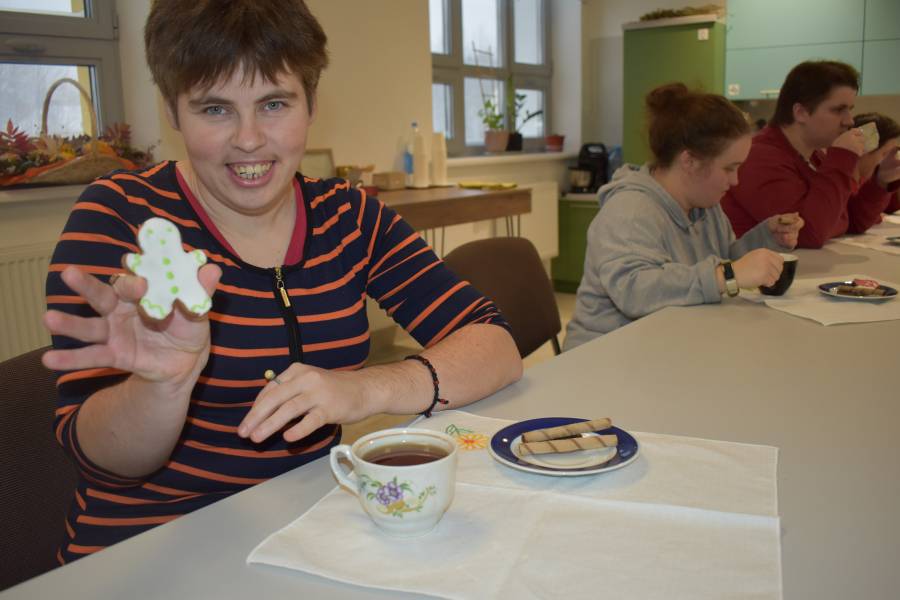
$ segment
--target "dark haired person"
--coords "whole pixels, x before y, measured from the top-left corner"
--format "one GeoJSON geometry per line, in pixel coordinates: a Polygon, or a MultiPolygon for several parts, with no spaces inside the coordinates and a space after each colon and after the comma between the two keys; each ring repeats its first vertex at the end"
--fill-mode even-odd
{"type": "Polygon", "coordinates": [[[646,100],[649,117],[649,142],[655,160],[639,169],[631,165],[621,168],[600,191],[600,210],[589,228],[584,275],[578,290],[574,316],[567,329],[565,348],[570,349],[667,306],[681,306],[720,302],[723,294],[737,295],[740,289],[772,284],[780,275],[784,259],[773,250],[793,249],[803,222],[797,215],[778,215],[764,221],[737,240],[719,204],[722,195],[737,182],[737,172],[750,148],[750,126],[742,113],[722,96],[689,91],[683,84],[670,84],[651,91],[646,100]],[[785,217],[791,224],[781,225],[779,217],[785,217]]]}
{"type": "Polygon", "coordinates": [[[874,165],[872,176],[860,185],[857,179],[857,168],[864,151],[864,135],[854,126],[852,112],[859,87],[859,75],[852,66],[832,61],[812,61],[799,64],[788,74],[780,91],[774,115],[765,129],[753,138],[750,154],[740,169],[740,183],[728,192],[721,203],[738,236],[776,213],[798,212],[806,222],[799,236],[798,247],[819,248],[831,238],[848,233],[862,233],[880,220],[881,213],[888,205],[892,193],[900,184],[900,162],[894,154],[888,154],[874,165]]]}
{"type": "MultiPolygon", "coordinates": [[[[856,172],[857,185],[863,184],[870,179],[879,165],[889,154],[897,152],[900,141],[900,124],[888,116],[875,112],[859,114],[854,119],[854,125],[859,128],[867,123],[875,123],[879,138],[878,148],[861,157],[856,172]]],[[[890,195],[890,199],[883,212],[890,214],[900,210],[900,189],[890,195]]]]}
{"type": "Polygon", "coordinates": [[[173,124],[183,136],[188,159],[164,162],[140,172],[115,172],[89,185],[75,204],[55,252],[48,278],[46,324],[54,335],[54,349],[45,354],[44,363],[60,373],[56,433],[82,474],[66,525],[59,561],[68,562],[323,456],[339,441],[340,426],[381,412],[409,414],[468,404],[519,378],[522,367],[516,347],[495,305],[449,271],[417,234],[392,210],[338,179],[318,180],[297,174],[316,107],[316,85],[327,62],[325,34],[302,0],[155,0],[145,28],[146,57],[173,124]],[[163,321],[151,322],[138,309],[147,281],[121,271],[123,253],[137,251],[136,230],[154,215],[166,218],[177,225],[185,247],[204,250],[209,263],[199,270],[199,279],[212,298],[212,310],[201,320],[176,310],[163,321]],[[413,360],[363,368],[370,347],[365,297],[371,297],[426,348],[413,360]]]}

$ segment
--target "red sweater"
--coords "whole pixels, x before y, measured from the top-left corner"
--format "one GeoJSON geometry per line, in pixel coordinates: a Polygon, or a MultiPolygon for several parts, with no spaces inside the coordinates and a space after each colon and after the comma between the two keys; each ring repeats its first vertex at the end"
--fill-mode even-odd
{"type": "Polygon", "coordinates": [[[731,221],[735,234],[738,238],[758,223],[775,214],[799,212],[806,223],[799,234],[798,247],[819,248],[831,238],[847,233],[861,233],[880,221],[882,213],[888,206],[892,194],[879,186],[874,176],[859,188],[853,176],[858,159],[852,152],[841,148],[829,148],[827,152],[816,151],[812,157],[812,166],[793,148],[779,127],[769,125],[753,138],[750,154],[739,170],[739,184],[728,191],[722,201],[722,206],[731,221]]]}

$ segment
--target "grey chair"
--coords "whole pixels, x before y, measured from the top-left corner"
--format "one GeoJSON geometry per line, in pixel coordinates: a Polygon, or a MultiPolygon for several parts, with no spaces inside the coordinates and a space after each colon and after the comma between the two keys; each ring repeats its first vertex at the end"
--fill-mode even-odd
{"type": "Polygon", "coordinates": [[[552,284],[536,249],[529,240],[519,237],[496,237],[467,243],[451,251],[444,259],[447,266],[463,279],[468,281],[478,290],[493,300],[509,323],[521,357],[526,357],[548,341],[552,343],[555,355],[561,353],[557,336],[561,330],[561,322],[552,284]]]}
{"type": "Polygon", "coordinates": [[[64,536],[64,520],[77,483],[77,471],[56,440],[52,427],[57,398],[54,373],[42,366],[40,359],[46,347],[0,362],[0,479],[0,507],[4,524],[0,538],[0,591],[58,566],[56,557],[57,549],[64,536]]]}

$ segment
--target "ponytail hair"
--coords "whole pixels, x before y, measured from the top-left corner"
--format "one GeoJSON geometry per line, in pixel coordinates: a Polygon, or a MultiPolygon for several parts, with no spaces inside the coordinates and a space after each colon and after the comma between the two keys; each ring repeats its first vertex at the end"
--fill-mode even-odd
{"type": "Polygon", "coordinates": [[[732,141],[750,133],[750,125],[742,112],[724,96],[689,90],[683,83],[670,83],[651,90],[646,97],[650,149],[654,157],[654,166],[668,168],[683,150],[687,150],[700,160],[710,160],[722,153],[732,141]]]}

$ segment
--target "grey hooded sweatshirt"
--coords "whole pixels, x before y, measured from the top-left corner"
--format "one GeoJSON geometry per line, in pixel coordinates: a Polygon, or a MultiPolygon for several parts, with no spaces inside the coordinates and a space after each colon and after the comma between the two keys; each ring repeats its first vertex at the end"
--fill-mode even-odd
{"type": "Polygon", "coordinates": [[[612,181],[598,190],[600,209],[589,228],[583,277],[578,289],[574,315],[568,326],[564,349],[570,349],[665,307],[721,302],[715,271],[722,259],[738,259],[750,250],[764,247],[777,251],[788,250],[778,245],[764,220],[737,241],[727,217],[719,205],[706,209],[692,209],[688,216],[672,196],[651,176],[647,166],[626,165],[615,173],[612,181]]]}

